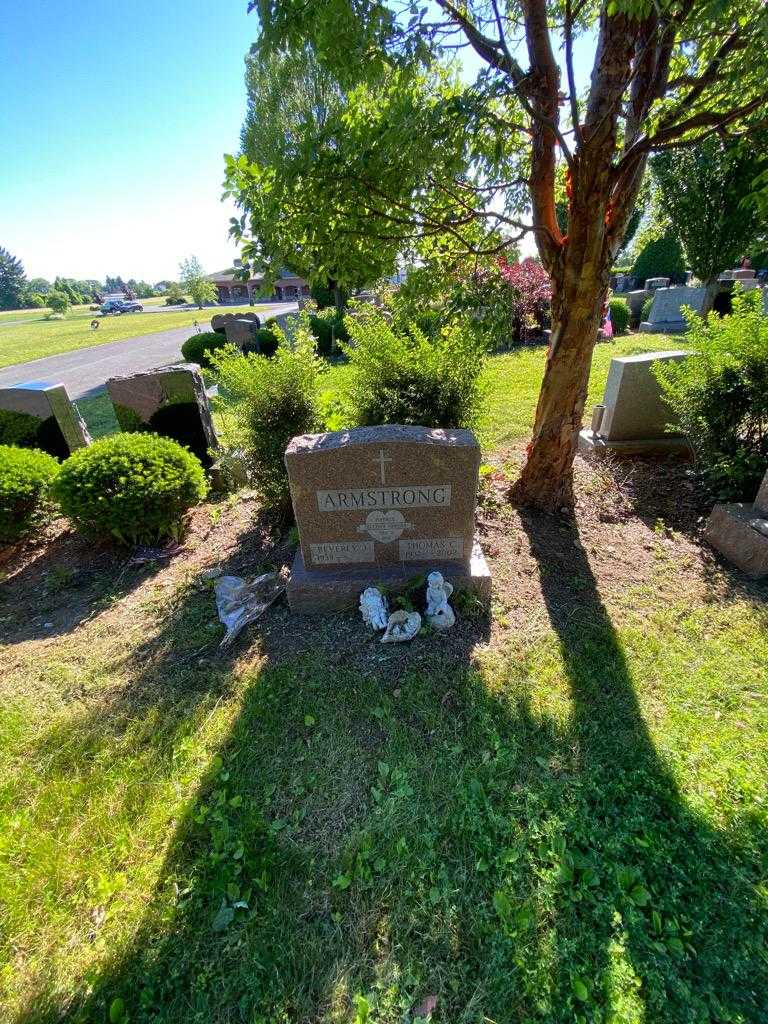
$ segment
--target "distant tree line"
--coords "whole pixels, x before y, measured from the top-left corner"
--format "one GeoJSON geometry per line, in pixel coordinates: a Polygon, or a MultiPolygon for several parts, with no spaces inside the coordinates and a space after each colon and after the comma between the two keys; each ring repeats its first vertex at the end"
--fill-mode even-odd
{"type": "Polygon", "coordinates": [[[113,277],[108,275],[103,282],[95,279],[77,279],[57,276],[53,282],[41,277],[27,278],[21,261],[0,245],[0,310],[41,308],[50,306],[53,296],[53,306],[59,305],[62,298],[66,299],[65,305],[100,303],[104,295],[119,292],[130,298],[142,299],[164,294],[168,282],[159,282],[155,286],[143,280],[129,279],[125,280],[120,276],[113,277]]]}

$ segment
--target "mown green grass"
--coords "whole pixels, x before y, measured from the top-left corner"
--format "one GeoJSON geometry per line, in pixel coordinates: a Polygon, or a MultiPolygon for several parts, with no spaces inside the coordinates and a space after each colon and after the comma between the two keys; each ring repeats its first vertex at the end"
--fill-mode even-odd
{"type": "MultiPolygon", "coordinates": [[[[733,587],[687,594],[679,583],[681,563],[659,546],[657,570],[645,582],[611,589],[598,583],[575,525],[560,526],[574,557],[565,572],[548,547],[549,517],[525,520],[542,592],[515,626],[476,620],[462,645],[417,640],[406,654],[369,640],[353,617],[297,620],[274,608],[272,640],[259,642],[260,626],[229,660],[212,653],[220,634],[210,586],[191,565],[174,573],[126,567],[98,582],[91,612],[58,636],[9,644],[0,655],[0,1019],[21,1022],[121,1022],[194,1024],[414,1024],[417,1007],[434,995],[436,1024],[762,1022],[768,1003],[768,771],[768,615],[764,591],[733,587]],[[295,641],[296,651],[280,649],[279,635],[295,641]]],[[[535,403],[543,352],[530,349],[491,360],[487,446],[524,438],[535,403]]],[[[37,563],[42,601],[74,600],[82,583],[47,570],[37,563]]],[[[226,500],[211,509],[210,563],[218,560],[216,532],[238,509],[226,500]]],[[[598,348],[589,392],[599,395],[613,346],[598,348]]],[[[11,591],[0,605],[0,630],[16,627],[11,591]]],[[[330,385],[341,385],[344,368],[331,370],[330,385]]],[[[256,543],[247,530],[240,548],[256,543]]]]}
{"type": "MultiPolygon", "coordinates": [[[[212,315],[221,309],[217,307],[208,307],[202,311],[193,310],[135,314],[99,318],[99,328],[91,331],[90,324],[96,315],[85,307],[76,307],[62,320],[48,320],[37,311],[30,311],[29,317],[18,314],[17,319],[25,321],[31,317],[33,322],[19,322],[5,327],[0,320],[0,367],[11,365],[52,355],[180,327],[191,326],[197,321],[203,325],[208,324],[212,315]]],[[[245,305],[237,307],[226,307],[225,312],[257,311],[263,307],[245,305]]]]}

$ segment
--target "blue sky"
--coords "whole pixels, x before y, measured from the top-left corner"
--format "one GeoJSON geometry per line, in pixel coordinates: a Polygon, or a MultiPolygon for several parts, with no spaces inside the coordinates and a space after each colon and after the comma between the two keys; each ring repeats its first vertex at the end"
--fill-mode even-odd
{"type": "MultiPolygon", "coordinates": [[[[209,272],[229,266],[238,253],[226,235],[233,208],[220,202],[224,152],[236,151],[245,108],[243,58],[258,29],[255,18],[246,14],[247,0],[221,0],[217,3],[136,0],[121,6],[88,0],[25,0],[21,3],[3,0],[0,40],[0,136],[3,159],[0,171],[0,244],[22,260],[28,276],[94,278],[117,274],[154,281],[178,276],[178,261],[195,253],[209,272]]],[[[588,39],[577,48],[577,65],[582,82],[593,47],[588,39]]]]}
{"type": "Polygon", "coordinates": [[[238,253],[227,237],[230,209],[220,203],[224,153],[236,150],[245,107],[242,61],[258,25],[246,12],[246,0],[168,2],[141,0],[119,6],[87,0],[24,0],[23,4],[5,0],[0,38],[0,135],[3,158],[0,173],[0,243],[23,261],[28,276],[102,277],[107,273],[153,280],[178,277],[178,261],[195,252],[209,271],[227,267],[238,253]]]}

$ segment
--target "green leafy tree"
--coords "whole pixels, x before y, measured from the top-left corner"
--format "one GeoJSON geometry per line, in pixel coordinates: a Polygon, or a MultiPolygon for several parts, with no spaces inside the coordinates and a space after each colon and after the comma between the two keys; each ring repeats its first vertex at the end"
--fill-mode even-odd
{"type": "Polygon", "coordinates": [[[382,238],[363,230],[355,203],[359,189],[349,187],[343,163],[350,127],[343,119],[349,102],[334,76],[319,63],[309,47],[290,53],[250,53],[246,60],[247,113],[241,136],[241,152],[238,158],[227,158],[227,181],[230,192],[245,212],[245,219],[233,222],[234,233],[242,240],[246,224],[250,237],[243,248],[243,257],[273,281],[285,266],[332,293],[338,311],[344,304],[343,290],[351,291],[395,270],[398,237],[382,238]],[[354,221],[359,230],[350,230],[354,221]]]}
{"type": "MultiPolygon", "coordinates": [[[[407,220],[413,234],[442,228],[461,236],[463,224],[495,208],[516,224],[525,216],[552,282],[552,335],[527,459],[512,495],[518,502],[553,510],[573,503],[572,468],[583,412],[590,366],[612,267],[633,214],[650,154],[696,143],[713,134],[751,132],[761,123],[768,98],[768,9],[762,0],[746,0],[737,6],[705,0],[597,0],[591,3],[537,0],[436,0],[432,6],[381,0],[331,0],[313,5],[303,0],[251,0],[260,20],[259,52],[296,52],[309,45],[347,90],[350,127],[378,122],[378,133],[361,132],[368,146],[348,166],[378,171],[362,175],[369,192],[359,209],[375,229],[386,214],[403,236],[407,220]],[[383,120],[370,101],[383,77],[392,84],[418,68],[430,69],[463,43],[482,65],[476,80],[433,107],[429,133],[412,138],[419,120],[393,99],[383,120]],[[449,177],[438,153],[437,171],[419,162],[439,133],[440,119],[450,152],[460,123],[477,177],[449,177]],[[575,42],[584,32],[595,33],[594,60],[585,96],[578,94],[573,56],[575,42]],[[556,213],[556,175],[559,162],[566,163],[567,231],[560,228],[556,213]],[[421,173],[420,192],[410,189],[421,173]],[[378,174],[386,164],[393,173],[378,174]]],[[[352,238],[360,229],[359,217],[348,224],[352,238]]],[[[333,182],[332,164],[327,164],[326,182],[333,182]]]]}
{"type": "Polygon", "coordinates": [[[4,248],[0,246],[0,309],[15,309],[21,306],[26,284],[26,278],[22,263],[4,248]]]}
{"type": "Polygon", "coordinates": [[[180,263],[180,280],[183,290],[191,296],[192,300],[201,310],[204,305],[215,301],[217,297],[217,291],[215,285],[206,277],[201,264],[196,256],[191,256],[180,263]]]}
{"type": "Polygon", "coordinates": [[[691,269],[709,289],[709,302],[713,298],[717,277],[744,257],[751,247],[768,239],[768,209],[759,215],[748,201],[760,175],[768,166],[765,135],[760,135],[751,140],[734,142],[712,135],[695,147],[660,153],[651,160],[652,172],[657,185],[659,206],[682,243],[691,269]]]}
{"type": "Polygon", "coordinates": [[[46,279],[39,277],[29,280],[27,286],[29,293],[37,293],[43,295],[47,295],[52,289],[51,283],[46,279]]]}

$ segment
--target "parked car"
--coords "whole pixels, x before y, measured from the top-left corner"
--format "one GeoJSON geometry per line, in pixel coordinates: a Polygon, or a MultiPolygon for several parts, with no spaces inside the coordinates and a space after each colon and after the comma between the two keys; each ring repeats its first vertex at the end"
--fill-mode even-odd
{"type": "Polygon", "coordinates": [[[107,300],[101,307],[101,311],[102,315],[118,314],[143,311],[143,305],[136,301],[126,300],[107,300]]]}

